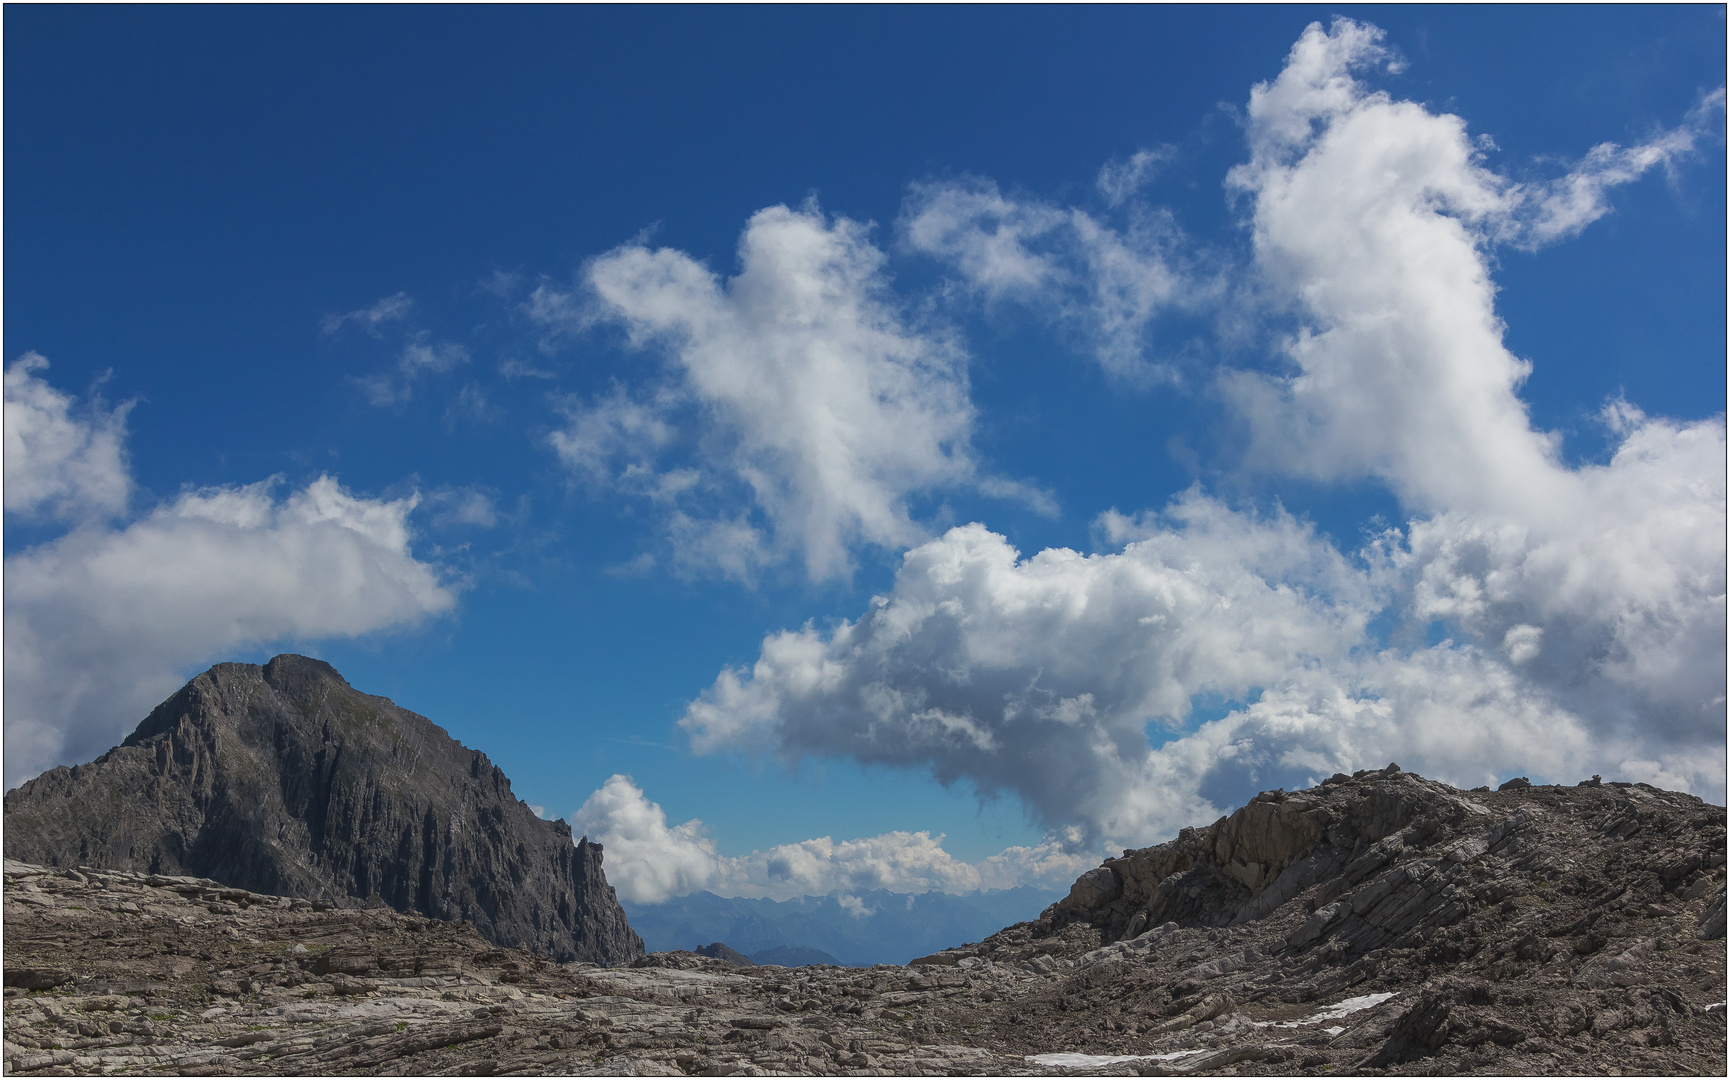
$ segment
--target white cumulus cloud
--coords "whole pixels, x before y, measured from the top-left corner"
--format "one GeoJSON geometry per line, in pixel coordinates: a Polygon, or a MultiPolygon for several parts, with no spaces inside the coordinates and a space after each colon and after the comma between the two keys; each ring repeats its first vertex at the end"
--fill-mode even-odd
{"type": "Polygon", "coordinates": [[[1029,885],[1059,889],[1098,861],[1097,854],[1080,854],[1053,839],[1032,847],[1014,846],[975,865],[956,859],[942,848],[943,836],[901,831],[837,842],[829,836],[780,845],[741,856],[721,856],[698,819],[669,827],[662,807],[648,799],[629,777],[614,774],[584,804],[573,820],[578,831],[604,845],[607,879],[627,902],[651,904],[704,889],[720,895],[785,899],[797,896],[841,893],[840,903],[861,918],[870,912],[854,894],[871,890],[916,893],[935,891],[955,893],[1029,885]]]}
{"type": "MultiPolygon", "coordinates": [[[[414,558],[407,518],[416,500],[379,501],[347,493],[331,477],[321,477],[279,499],[276,481],[186,491],[126,524],[86,522],[57,538],[5,558],[5,780],[9,787],[53,765],[86,761],[115,744],[196,667],[267,645],[355,635],[413,624],[453,608],[456,595],[434,566],[414,558]]],[[[24,457],[27,469],[41,468],[53,477],[64,465],[56,457],[24,457]]],[[[41,491],[44,479],[27,471],[21,488],[41,491]]]]}
{"type": "Polygon", "coordinates": [[[40,374],[48,368],[48,360],[30,351],[7,368],[4,378],[4,509],[7,514],[79,520],[94,516],[112,516],[124,513],[132,487],[125,451],[126,420],[129,404],[106,410],[98,401],[80,409],[73,398],[50,385],[40,374]]]}
{"type": "Polygon", "coordinates": [[[855,623],[844,622],[827,635],[810,626],[769,636],[753,669],[724,672],[681,720],[699,753],[732,746],[799,754],[844,755],[872,763],[929,768],[945,783],[967,778],[985,793],[1012,792],[1051,826],[1083,825],[1089,836],[1136,837],[1168,818],[1167,795],[1186,810],[1184,791],[1148,790],[1148,724],[1180,732],[1199,696],[1238,701],[1298,670],[1339,662],[1359,640],[1374,605],[1374,585],[1289,515],[1257,520],[1194,494],[1176,503],[1155,528],[1117,553],[1087,556],[1066,549],[1046,550],[1024,561],[1004,538],[977,525],[962,526],[908,553],[892,590],[855,623]]]}
{"type": "Polygon", "coordinates": [[[849,575],[856,546],[901,547],[927,535],[908,504],[912,498],[966,485],[1037,502],[1039,497],[979,475],[971,443],[974,412],[968,393],[966,358],[944,332],[918,324],[886,286],[883,255],[860,222],[826,216],[811,203],[798,210],[777,205],[753,215],[739,243],[739,273],[724,279],[681,251],[629,244],[591,262],[584,277],[590,300],[543,285],[530,302],[529,314],[549,326],[570,328],[602,321],[623,326],[633,347],[658,351],[668,359],[663,384],[617,388],[601,399],[568,407],[569,424],[550,439],[564,463],[590,482],[606,481],[662,503],[677,561],[748,580],[767,565],[794,558],[816,582],[849,575]],[[683,455],[664,462],[668,448],[683,448],[683,455]]]}
{"type": "Polygon", "coordinates": [[[607,880],[626,902],[659,903],[670,897],[705,889],[716,877],[720,858],[698,819],[670,828],[661,805],[649,801],[629,777],[616,773],[589,797],[575,815],[573,823],[577,832],[603,845],[607,880]]]}
{"type": "MultiPolygon", "coordinates": [[[[1104,515],[1100,531],[1120,551],[1020,553],[980,524],[961,527],[909,551],[891,589],[855,621],[769,634],[751,668],[723,671],[682,719],[698,752],[739,748],[785,756],[828,755],[929,770],[939,779],[1017,795],[1050,827],[1078,827],[1082,847],[1101,837],[1143,844],[1229,808],[1258,787],[1299,784],[1388,761],[1469,786],[1515,771],[1569,782],[1596,771],[1724,797],[1725,435],[1723,417],[1688,422],[1649,417],[1622,400],[1604,410],[1616,444],[1607,463],[1568,466],[1555,435],[1534,429],[1519,391],[1531,365],[1505,348],[1492,275],[1493,245],[1558,240],[1607,211],[1606,190],[1687,153],[1699,122],[1629,151],[1600,148],[1553,185],[1520,185],[1489,170],[1462,120],[1369,88],[1358,76],[1386,59],[1379,30],[1344,19],[1305,31],[1278,77],[1251,90],[1248,159],[1229,180],[1249,201],[1256,295],[1295,324],[1275,373],[1228,371],[1221,384],[1250,431],[1249,466],[1324,482],[1377,480],[1399,497],[1411,519],[1347,553],[1283,513],[1250,514],[1194,490],[1153,516],[1104,515]]],[[[971,182],[917,190],[905,228],[913,247],[942,256],[986,294],[1048,291],[1077,265],[1044,240],[1077,219],[971,182]]]]}
{"type": "MultiPolygon", "coordinates": [[[[1487,169],[1463,119],[1373,91],[1352,74],[1386,60],[1379,29],[1341,19],[1328,31],[1313,23],[1296,44],[1280,77],[1253,88],[1248,109],[1250,160],[1232,171],[1228,183],[1255,199],[1252,228],[1257,270],[1275,296],[1298,312],[1303,323],[1284,350],[1292,370],[1277,377],[1240,373],[1226,382],[1257,440],[1250,457],[1258,464],[1324,480],[1376,477],[1416,510],[1527,512],[1536,507],[1561,511],[1581,497],[1582,478],[1559,467],[1557,437],[1533,428],[1518,391],[1532,366],[1506,349],[1486,249],[1499,240],[1554,219],[1554,192],[1537,194],[1487,169]]],[[[1598,159],[1623,154],[1601,146],[1575,174],[1554,183],[1570,191],[1584,183],[1595,193],[1681,151],[1695,136],[1672,132],[1628,154],[1643,166],[1611,171],[1598,159]]],[[[1608,209],[1596,201],[1592,213],[1567,212],[1580,226],[1608,209]]]]}
{"type": "MultiPolygon", "coordinates": [[[[1541,190],[1513,184],[1484,167],[1462,120],[1369,90],[1352,73],[1384,58],[1376,29],[1339,19],[1330,33],[1310,26],[1278,78],[1251,91],[1250,162],[1233,172],[1233,183],[1255,197],[1254,238],[1258,267],[1305,322],[1287,350],[1294,371],[1281,376],[1238,374],[1227,381],[1259,441],[1257,463],[1326,480],[1373,477],[1386,483],[1414,513],[1404,567],[1413,576],[1406,615],[1444,621],[1522,666],[1526,678],[1623,747],[1643,736],[1661,745],[1723,732],[1725,435],[1722,417],[1689,423],[1650,418],[1620,400],[1606,409],[1606,422],[1621,440],[1608,464],[1569,468],[1560,461],[1558,437],[1533,429],[1518,391],[1531,366],[1505,348],[1487,248],[1510,234],[1556,240],[1607,212],[1603,191],[1685,153],[1699,135],[1700,117],[1631,151],[1601,145],[1570,175],[1541,190]]],[[[1697,771],[1691,784],[1721,789],[1722,780],[1697,771]]]]}

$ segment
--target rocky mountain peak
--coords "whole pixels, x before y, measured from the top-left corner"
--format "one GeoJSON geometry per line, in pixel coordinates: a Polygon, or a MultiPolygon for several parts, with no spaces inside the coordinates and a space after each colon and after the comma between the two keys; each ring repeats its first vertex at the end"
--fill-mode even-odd
{"type": "Polygon", "coordinates": [[[384,906],[453,921],[469,920],[486,939],[559,959],[622,964],[644,953],[604,877],[600,845],[573,841],[566,822],[541,820],[512,794],[509,780],[483,753],[463,746],[425,718],[353,688],[327,663],[301,655],[281,655],[264,665],[218,663],[158,706],[121,745],[89,764],[53,769],[5,795],[5,856],[52,867],[83,866],[210,878],[236,888],[327,902],[340,907],[384,906]]]}
{"type": "MultiPolygon", "coordinates": [[[[1055,931],[1074,922],[1087,922],[1110,941],[1133,937],[1160,925],[1231,928],[1268,919],[1299,920],[1285,944],[1299,951],[1326,939],[1357,955],[1432,935],[1508,895],[1549,889],[1559,895],[1635,888],[1648,903],[1661,904],[1704,890],[1723,894],[1725,811],[1693,796],[1630,783],[1603,783],[1597,776],[1574,787],[1535,786],[1522,778],[1497,790],[1462,791],[1390,766],[1338,775],[1302,792],[1267,791],[1207,827],[1184,829],[1170,842],[1128,852],[1079,877],[1067,897],[1048,908],[1040,923],[1055,931]],[[1639,833],[1638,845],[1620,844],[1639,833]]],[[[1716,934],[1723,935],[1723,900],[1718,901],[1716,934]]]]}

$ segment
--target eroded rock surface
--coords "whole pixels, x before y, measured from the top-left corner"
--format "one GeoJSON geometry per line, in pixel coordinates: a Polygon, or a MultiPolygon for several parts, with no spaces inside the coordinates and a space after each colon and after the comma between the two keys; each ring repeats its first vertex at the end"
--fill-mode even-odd
{"type": "Polygon", "coordinates": [[[210,881],[6,865],[6,1061],[8,1073],[537,1074],[584,1073],[686,1074],[1606,1074],[1722,1075],[1725,1069],[1724,810],[1685,795],[1618,785],[1463,792],[1406,773],[1374,771],[1297,793],[1269,793],[1223,821],[1109,862],[1038,920],[895,968],[745,968],[693,953],[655,953],[626,968],[563,963],[488,944],[471,928],[383,910],[345,910],[225,889],[210,881]]]}
{"type": "Polygon", "coordinates": [[[233,888],[326,901],[340,907],[388,906],[448,920],[469,920],[486,939],[562,959],[626,964],[644,952],[604,876],[600,846],[573,842],[568,824],[541,820],[512,794],[507,778],[483,753],[466,748],[425,718],[353,688],[327,663],[283,654],[263,666],[225,662],[198,676],[152,712],[121,745],[90,764],[52,769],[5,795],[5,856],[26,862],[209,877],[233,888]]]}

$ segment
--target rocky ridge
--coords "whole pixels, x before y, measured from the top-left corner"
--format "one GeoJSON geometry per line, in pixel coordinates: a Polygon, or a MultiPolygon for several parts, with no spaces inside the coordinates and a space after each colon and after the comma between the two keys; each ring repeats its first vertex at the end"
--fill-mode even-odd
{"type": "Polygon", "coordinates": [[[353,688],[327,663],[285,654],[264,665],[219,663],[157,707],[121,745],[89,764],[51,770],[5,794],[5,856],[29,863],[211,878],[230,888],[321,902],[337,907],[388,907],[471,924],[494,944],[516,946],[562,961],[630,962],[645,951],[603,875],[601,846],[573,839],[565,821],[543,821],[512,794],[508,778],[480,752],[466,748],[425,718],[353,688]]]}
{"type": "Polygon", "coordinates": [[[463,1074],[1402,1074],[1723,1074],[1725,1067],[1725,811],[1690,796],[1616,783],[1464,792],[1392,768],[1336,778],[1307,792],[1268,792],[1227,818],[1091,870],[1039,919],[896,968],[744,967],[692,953],[654,953],[625,968],[566,963],[488,944],[470,927],[381,910],[347,910],[235,890],[186,878],[6,865],[6,1060],[8,1073],[463,1074]]]}

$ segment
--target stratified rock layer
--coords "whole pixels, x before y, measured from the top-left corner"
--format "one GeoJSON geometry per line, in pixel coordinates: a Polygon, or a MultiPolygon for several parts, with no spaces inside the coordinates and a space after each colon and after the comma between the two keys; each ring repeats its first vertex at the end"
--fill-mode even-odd
{"type": "Polygon", "coordinates": [[[386,906],[451,921],[468,920],[489,941],[568,961],[626,964],[644,952],[604,876],[600,845],[573,841],[567,823],[542,821],[512,795],[508,779],[484,754],[461,745],[425,718],[352,688],[327,663],[285,654],[262,666],[230,663],[213,666],[155,709],[121,745],[90,764],[53,769],[5,795],[5,857],[53,867],[82,866],[209,878],[235,888],[325,902],[338,907],[386,906]]]}

